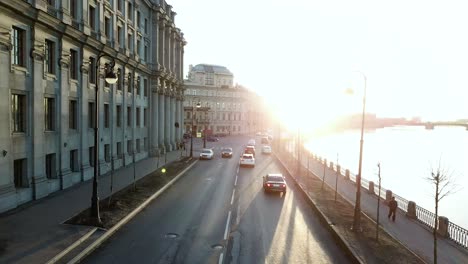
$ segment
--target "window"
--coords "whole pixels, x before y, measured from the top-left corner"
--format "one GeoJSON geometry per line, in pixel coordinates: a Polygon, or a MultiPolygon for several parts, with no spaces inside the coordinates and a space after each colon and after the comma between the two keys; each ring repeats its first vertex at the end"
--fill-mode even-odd
{"type": "Polygon", "coordinates": [[[105,144],[104,147],[104,157],[106,162],[110,162],[110,144],[105,144]]]}
{"type": "Polygon", "coordinates": [[[24,95],[16,94],[12,94],[12,114],[13,128],[13,132],[26,132],[26,96],[24,95]]]}
{"type": "Polygon", "coordinates": [[[132,140],[128,140],[127,143],[127,153],[131,155],[133,150],[132,149],[132,140]]]}
{"type": "Polygon", "coordinates": [[[118,0],[118,4],[117,5],[118,11],[121,11],[122,13],[123,7],[123,1],[125,0],[118,0]]]}
{"type": "Polygon", "coordinates": [[[143,54],[144,61],[148,61],[148,47],[146,44],[144,47],[144,56],[143,54]]]}
{"type": "Polygon", "coordinates": [[[14,182],[15,188],[23,188],[28,187],[27,176],[27,166],[26,159],[16,159],[18,160],[14,160],[14,173],[13,171],[14,177],[14,182]]]}
{"type": "Polygon", "coordinates": [[[104,22],[104,33],[107,38],[110,39],[111,35],[111,21],[109,17],[105,17],[104,22]]]}
{"type": "Polygon", "coordinates": [[[55,74],[55,63],[54,65],[55,59],[55,44],[53,41],[47,40],[45,42],[45,62],[44,60],[45,71],[46,73],[55,74]]]}
{"type": "Polygon", "coordinates": [[[70,167],[71,171],[75,172],[79,171],[78,162],[78,150],[76,149],[70,151],[70,167]]]}
{"type": "Polygon", "coordinates": [[[109,128],[110,120],[110,113],[109,104],[104,104],[104,124],[105,128],[109,128]]]}
{"type": "Polygon", "coordinates": [[[120,48],[123,48],[123,33],[122,28],[123,27],[119,26],[117,28],[117,36],[118,34],[117,39],[118,37],[117,41],[120,48]]]}
{"type": "Polygon", "coordinates": [[[117,145],[117,155],[120,159],[122,156],[122,144],[121,142],[117,142],[116,147],[117,145]]]}
{"type": "Polygon", "coordinates": [[[147,97],[148,95],[148,80],[146,79],[143,80],[144,96],[147,97]]]}
{"type": "Polygon", "coordinates": [[[72,129],[77,129],[78,125],[78,108],[77,101],[75,100],[70,100],[69,105],[69,128],[72,129]]]}
{"type": "Polygon", "coordinates": [[[147,34],[148,34],[148,20],[146,17],[144,20],[144,33],[147,34]]]}
{"type": "Polygon", "coordinates": [[[137,77],[138,79],[137,84],[135,86],[136,93],[137,95],[141,95],[141,88],[140,81],[141,77],[137,77]]]}
{"type": "Polygon", "coordinates": [[[70,78],[74,80],[78,79],[77,78],[78,72],[78,60],[77,51],[73,50],[70,50],[70,78]]]}
{"type": "Polygon", "coordinates": [[[129,107],[131,106],[127,107],[127,126],[129,126],[130,128],[131,124],[131,107],[129,107]]]}
{"type": "Polygon", "coordinates": [[[141,40],[137,39],[137,47],[135,53],[138,55],[140,55],[141,45],[141,40]]]}
{"type": "Polygon", "coordinates": [[[89,73],[89,82],[92,84],[96,84],[96,59],[92,57],[90,59],[90,63],[89,68],[90,66],[89,73]]]}
{"type": "Polygon", "coordinates": [[[132,21],[133,21],[133,12],[132,5],[129,1],[128,6],[128,10],[127,8],[128,13],[127,18],[132,21]]]}
{"type": "Polygon", "coordinates": [[[214,85],[214,74],[209,72],[207,74],[206,72],[205,83],[207,85],[214,85]]]}
{"type": "Polygon", "coordinates": [[[92,167],[96,166],[95,165],[95,153],[94,146],[88,148],[89,164],[92,167]]]}
{"type": "Polygon", "coordinates": [[[72,19],[75,20],[77,19],[77,6],[76,2],[78,1],[75,0],[70,0],[70,14],[72,19]]]}
{"type": "Polygon", "coordinates": [[[140,11],[137,11],[136,24],[138,27],[141,27],[141,15],[140,11]]]}
{"type": "Polygon", "coordinates": [[[49,179],[55,178],[56,176],[56,167],[55,162],[56,154],[54,153],[50,154],[47,154],[46,157],[46,165],[45,163],[46,171],[46,177],[49,179]]]}
{"type": "Polygon", "coordinates": [[[136,152],[139,153],[140,153],[141,150],[140,145],[140,139],[136,139],[136,152]]]}
{"type": "Polygon", "coordinates": [[[138,108],[140,107],[136,108],[136,126],[139,127],[140,125],[140,108],[138,108]]]}
{"type": "Polygon", "coordinates": [[[19,28],[13,27],[12,46],[12,50],[11,54],[12,58],[12,64],[20,66],[25,67],[26,63],[25,48],[25,38],[26,34],[25,30],[19,28]]]}
{"type": "Polygon", "coordinates": [[[147,110],[145,107],[144,111],[143,115],[144,113],[143,119],[144,127],[147,127],[147,110]]]}
{"type": "Polygon", "coordinates": [[[95,7],[94,7],[90,5],[89,8],[89,24],[92,31],[96,31],[96,16],[95,7]]]}
{"type": "Polygon", "coordinates": [[[133,52],[133,36],[132,34],[128,34],[127,41],[128,39],[127,47],[132,54],[133,52]]]}
{"type": "Polygon", "coordinates": [[[147,151],[148,149],[148,139],[146,136],[144,139],[144,151],[147,151]]]}
{"type": "Polygon", "coordinates": [[[95,106],[94,102],[89,102],[88,105],[88,127],[90,128],[94,128],[95,124],[95,106]]]}
{"type": "Polygon", "coordinates": [[[54,131],[55,129],[55,102],[54,98],[50,98],[46,97],[45,99],[44,97],[44,106],[45,130],[47,131],[54,131]]]}
{"type": "Polygon", "coordinates": [[[122,107],[119,105],[117,105],[116,108],[116,125],[117,127],[121,127],[122,119],[121,121],[122,117],[122,107]]]}
{"type": "MultiPolygon", "coordinates": [[[[121,91],[122,89],[122,81],[121,79],[123,78],[118,78],[117,81],[117,90],[121,91]]],[[[117,75],[118,77],[122,76],[120,67],[117,71],[117,75]]]]}

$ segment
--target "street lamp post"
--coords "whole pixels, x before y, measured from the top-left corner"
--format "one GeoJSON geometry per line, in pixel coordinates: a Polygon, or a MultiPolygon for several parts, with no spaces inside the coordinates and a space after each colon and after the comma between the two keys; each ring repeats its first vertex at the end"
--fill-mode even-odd
{"type": "MultiPolygon", "coordinates": [[[[94,171],[93,186],[91,202],[91,210],[90,215],[92,223],[99,226],[102,225],[99,212],[98,182],[99,172],[99,139],[99,133],[98,129],[99,125],[99,116],[98,112],[99,104],[99,75],[100,59],[106,55],[102,54],[98,56],[96,61],[95,72],[95,109],[94,136],[94,171]]],[[[105,68],[105,81],[110,84],[115,84],[118,78],[114,72],[113,73],[113,68],[115,64],[113,60],[110,65],[106,63],[105,68]]]]}
{"type": "MultiPolygon", "coordinates": [[[[193,105],[193,101],[192,104],[192,119],[191,130],[191,134],[190,151],[190,158],[193,158],[193,135],[194,123],[195,115],[194,117],[195,110],[194,112],[195,107],[193,105]]],[[[196,105],[196,108],[200,108],[201,107],[201,103],[199,101],[196,105]]]]}
{"type": "Polygon", "coordinates": [[[362,121],[361,125],[360,146],[359,161],[358,174],[356,177],[356,187],[357,185],[356,194],[356,198],[354,212],[353,226],[353,230],[357,231],[360,229],[361,217],[361,202],[360,204],[361,196],[361,187],[362,165],[363,147],[364,139],[363,141],[364,134],[365,120],[366,102],[367,78],[365,74],[359,71],[359,72],[364,78],[364,89],[363,100],[362,121]]]}

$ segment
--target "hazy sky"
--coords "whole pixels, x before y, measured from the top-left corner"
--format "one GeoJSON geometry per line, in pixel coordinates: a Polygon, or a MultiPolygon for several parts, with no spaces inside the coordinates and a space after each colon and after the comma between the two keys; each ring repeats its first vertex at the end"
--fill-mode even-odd
{"type": "Polygon", "coordinates": [[[175,25],[183,30],[187,43],[185,50],[185,75],[189,64],[209,63],[227,66],[234,74],[236,82],[258,92],[277,105],[286,117],[299,107],[309,113],[299,118],[327,118],[337,114],[359,110],[361,100],[356,97],[344,97],[343,92],[347,87],[362,91],[364,77],[355,71],[362,71],[368,78],[368,110],[382,116],[421,116],[427,120],[468,118],[468,14],[468,1],[396,0],[392,1],[362,0],[353,1],[349,0],[290,0],[286,1],[266,0],[167,0],[177,13],[175,25]]]}

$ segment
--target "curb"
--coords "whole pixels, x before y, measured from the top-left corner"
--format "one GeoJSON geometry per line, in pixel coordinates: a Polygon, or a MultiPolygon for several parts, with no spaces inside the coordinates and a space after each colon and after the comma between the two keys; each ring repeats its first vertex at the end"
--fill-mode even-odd
{"type": "Polygon", "coordinates": [[[290,177],[298,188],[303,196],[307,198],[306,200],[315,212],[320,218],[320,219],[326,226],[332,235],[335,240],[344,251],[351,259],[353,263],[357,263],[362,264],[366,262],[360,258],[356,251],[350,247],[349,243],[338,233],[336,228],[334,227],[332,222],[326,216],[315,204],[312,199],[299,183],[297,182],[295,176],[294,178],[290,172],[275,153],[274,157],[278,160],[281,165],[288,173],[290,177]]]}
{"type": "MultiPolygon", "coordinates": [[[[151,196],[145,201],[136,208],[129,214],[121,220],[90,245],[86,248],[80,253],[68,262],[70,264],[78,263],[100,246],[104,242],[109,238],[117,231],[134,217],[142,210],[153,200],[163,193],[167,189],[172,185],[184,174],[198,162],[196,159],[194,162],[182,171],[173,179],[151,196]]],[[[65,255],[76,247],[93,234],[90,232],[84,236],[76,242],[60,253],[55,257],[47,263],[54,263],[58,261],[65,255]],[[90,235],[85,238],[88,234],[90,235]],[[56,257],[60,256],[60,258],[56,257]]],[[[91,230],[93,232],[97,230],[91,230]]]]}

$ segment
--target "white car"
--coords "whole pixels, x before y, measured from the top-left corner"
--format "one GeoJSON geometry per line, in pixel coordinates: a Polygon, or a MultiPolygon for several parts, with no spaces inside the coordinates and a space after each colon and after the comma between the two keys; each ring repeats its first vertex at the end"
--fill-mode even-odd
{"type": "Polygon", "coordinates": [[[255,167],[255,159],[253,155],[254,154],[242,154],[240,161],[240,166],[246,166],[255,167]]]}
{"type": "Polygon", "coordinates": [[[265,154],[271,154],[272,152],[272,150],[271,146],[267,145],[263,145],[262,148],[262,153],[265,154]]]}
{"type": "Polygon", "coordinates": [[[201,150],[199,158],[200,160],[205,159],[209,159],[209,160],[213,159],[214,153],[212,149],[202,149],[202,152],[201,150]]]}

